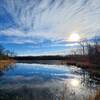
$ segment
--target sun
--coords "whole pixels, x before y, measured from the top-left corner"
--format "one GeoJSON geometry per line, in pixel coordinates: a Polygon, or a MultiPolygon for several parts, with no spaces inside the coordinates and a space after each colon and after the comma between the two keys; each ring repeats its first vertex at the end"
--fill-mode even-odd
{"type": "Polygon", "coordinates": [[[80,37],[78,33],[74,32],[69,36],[68,40],[72,42],[76,42],[80,41],[80,37]]]}

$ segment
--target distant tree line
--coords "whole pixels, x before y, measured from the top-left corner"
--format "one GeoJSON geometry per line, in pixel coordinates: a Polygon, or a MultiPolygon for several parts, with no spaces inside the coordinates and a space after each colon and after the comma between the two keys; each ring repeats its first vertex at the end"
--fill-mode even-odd
{"type": "Polygon", "coordinates": [[[15,53],[5,49],[0,43],[0,60],[6,59],[10,59],[9,58],[14,56],[15,54],[15,53]]]}
{"type": "Polygon", "coordinates": [[[95,38],[92,42],[86,41],[88,40],[82,41],[79,43],[81,48],[80,49],[80,54],[84,56],[87,56],[90,62],[96,64],[100,64],[100,43],[99,39],[97,39],[95,38]]]}

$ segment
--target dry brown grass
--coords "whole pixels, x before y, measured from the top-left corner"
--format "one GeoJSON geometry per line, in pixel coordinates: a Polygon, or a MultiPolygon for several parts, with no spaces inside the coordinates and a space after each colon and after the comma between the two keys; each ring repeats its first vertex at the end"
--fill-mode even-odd
{"type": "Polygon", "coordinates": [[[0,70],[3,70],[7,65],[14,64],[16,62],[13,60],[0,60],[0,70]]]}
{"type": "Polygon", "coordinates": [[[96,91],[96,95],[95,96],[89,95],[88,100],[100,100],[100,89],[99,89],[96,91]]]}

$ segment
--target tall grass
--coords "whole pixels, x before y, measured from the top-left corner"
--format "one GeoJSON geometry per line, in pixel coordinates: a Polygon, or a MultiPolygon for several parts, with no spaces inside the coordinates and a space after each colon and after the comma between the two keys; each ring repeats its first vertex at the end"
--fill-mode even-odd
{"type": "Polygon", "coordinates": [[[89,95],[88,100],[100,100],[100,89],[99,89],[96,91],[96,95],[95,96],[89,95]]]}

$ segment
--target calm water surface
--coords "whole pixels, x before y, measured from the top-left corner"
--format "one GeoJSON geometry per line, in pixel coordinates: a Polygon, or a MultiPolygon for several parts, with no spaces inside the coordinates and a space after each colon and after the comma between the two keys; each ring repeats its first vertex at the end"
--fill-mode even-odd
{"type": "Polygon", "coordinates": [[[100,88],[99,78],[91,76],[88,72],[80,68],[74,66],[60,65],[56,65],[38,64],[31,64],[19,63],[14,64],[16,65],[11,65],[4,68],[5,69],[0,70],[0,100],[87,100],[87,97],[90,95],[95,95],[96,89],[100,88]]]}

